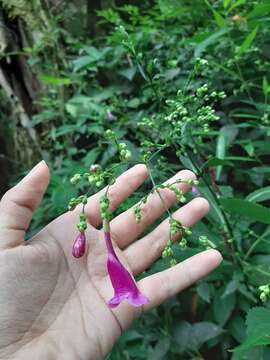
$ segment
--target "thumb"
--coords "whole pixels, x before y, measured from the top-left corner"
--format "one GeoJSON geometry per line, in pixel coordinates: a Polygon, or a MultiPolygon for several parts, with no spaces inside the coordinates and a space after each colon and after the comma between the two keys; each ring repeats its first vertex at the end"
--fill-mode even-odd
{"type": "Polygon", "coordinates": [[[42,161],[36,165],[25,178],[12,188],[5,193],[0,202],[0,250],[2,250],[10,247],[14,247],[23,243],[26,230],[28,229],[34,211],[41,201],[48,185],[50,175],[49,174],[49,169],[44,160],[42,161]]]}

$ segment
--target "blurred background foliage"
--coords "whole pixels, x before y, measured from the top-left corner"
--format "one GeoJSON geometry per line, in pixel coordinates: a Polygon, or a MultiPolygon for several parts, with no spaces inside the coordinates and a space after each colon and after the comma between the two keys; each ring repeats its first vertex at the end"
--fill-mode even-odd
{"type": "MultiPolygon", "coordinates": [[[[51,182],[43,203],[36,213],[29,236],[66,209],[70,196],[75,193],[69,182],[71,175],[97,163],[105,167],[115,162],[115,149],[102,138],[106,129],[113,129],[119,138],[124,138],[136,161],[140,160],[140,154],[160,147],[160,154],[153,163],[153,174],[158,183],[182,168],[189,168],[196,172],[201,181],[199,190],[210,202],[211,210],[207,218],[196,226],[185,250],[176,249],[176,258],[180,261],[201,250],[207,245],[197,241],[200,234],[207,235],[213,245],[221,251],[225,261],[214,273],[157,309],[148,313],[123,335],[107,359],[126,359],[270,359],[270,315],[268,293],[270,278],[270,185],[270,141],[269,97],[270,93],[270,2],[246,0],[154,0],[150,1],[82,0],[0,0],[0,108],[0,193],[2,193],[40,159],[45,158],[52,170],[51,182]],[[201,122],[199,117],[205,109],[197,90],[207,84],[205,97],[207,105],[213,92],[225,91],[227,97],[221,97],[212,105],[218,118],[213,122],[208,112],[201,122]],[[181,106],[189,109],[187,120],[179,113],[181,106]],[[202,58],[200,69],[196,69],[198,58],[202,58]],[[264,291],[257,289],[262,285],[267,285],[264,291]]],[[[154,264],[149,273],[160,270],[167,266],[166,259],[161,259],[154,264]]],[[[133,200],[127,201],[120,210],[124,209],[140,197],[140,190],[133,200]]]]}

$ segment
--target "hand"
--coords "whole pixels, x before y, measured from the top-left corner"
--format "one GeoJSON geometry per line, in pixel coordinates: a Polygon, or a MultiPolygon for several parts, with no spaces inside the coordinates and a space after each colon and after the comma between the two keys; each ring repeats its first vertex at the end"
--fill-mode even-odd
{"type": "MultiPolygon", "coordinates": [[[[89,224],[86,234],[88,245],[87,254],[78,260],[71,256],[72,244],[77,234],[76,225],[80,209],[68,212],[54,220],[28,242],[23,240],[35,209],[40,203],[49,181],[49,170],[45,163],[41,162],[17,185],[8,191],[3,197],[0,204],[0,359],[82,359],[91,360],[104,358],[120,335],[133,321],[145,311],[158,305],[207,274],[221,262],[221,255],[215,250],[205,251],[165,271],[146,277],[137,284],[140,290],[151,301],[142,308],[133,308],[125,301],[113,310],[108,307],[107,302],[114,294],[106,271],[106,249],[102,232],[97,229],[101,222],[99,212],[99,199],[104,190],[91,197],[85,210],[89,224]]],[[[165,208],[157,194],[151,194],[142,211],[142,223],[136,224],[132,208],[126,211],[115,218],[111,223],[111,229],[115,250],[121,262],[134,276],[144,271],[160,256],[168,239],[168,220],[163,221],[155,230],[135,241],[149,225],[161,216],[165,208]]],[[[147,176],[147,171],[144,165],[137,165],[120,176],[108,192],[112,211],[140,186],[147,176]]],[[[209,211],[206,199],[196,198],[175,212],[174,217],[190,228],[209,211]]],[[[162,190],[162,196],[169,207],[175,200],[174,194],[167,190],[162,190]]],[[[195,177],[192,172],[185,170],[180,172],[169,181],[179,178],[187,180],[195,177]]],[[[182,183],[181,188],[185,191],[189,188],[182,183]]]]}

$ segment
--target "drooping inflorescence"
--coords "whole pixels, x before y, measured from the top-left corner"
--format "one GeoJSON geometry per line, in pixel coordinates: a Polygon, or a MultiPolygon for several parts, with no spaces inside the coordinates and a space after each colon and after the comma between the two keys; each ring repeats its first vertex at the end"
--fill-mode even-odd
{"type": "MultiPolygon", "coordinates": [[[[88,194],[105,185],[105,190],[100,198],[100,213],[103,224],[104,239],[107,251],[107,269],[114,291],[114,295],[108,303],[109,307],[114,307],[120,304],[123,300],[127,300],[132,306],[141,306],[149,301],[139,290],[132,276],[119,259],[115,251],[111,237],[110,224],[113,215],[109,208],[110,203],[109,198],[109,188],[115,182],[114,170],[130,159],[132,155],[125,142],[117,140],[116,135],[112,130],[107,130],[104,137],[116,147],[119,159],[118,163],[107,169],[103,169],[99,164],[92,164],[87,172],[81,174],[77,173],[70,180],[71,184],[79,186],[82,192],[87,187],[87,192],[71,199],[68,206],[70,211],[81,205],[81,209],[77,226],[79,233],[76,237],[72,249],[72,254],[76,259],[81,257],[87,252],[87,236],[86,231],[88,225],[85,210],[88,200],[88,194]]],[[[191,188],[199,185],[198,180],[192,179],[178,179],[171,183],[155,184],[150,168],[150,162],[153,154],[149,149],[149,155],[142,154],[143,162],[147,167],[153,186],[148,195],[143,196],[141,200],[133,207],[134,215],[136,223],[139,224],[143,219],[144,207],[148,200],[150,195],[154,195],[159,197],[163,203],[162,191],[169,191],[173,193],[177,202],[181,204],[186,202],[186,196],[180,186],[184,184],[191,188]]],[[[162,258],[169,258],[169,265],[174,266],[177,262],[175,255],[174,244],[178,237],[180,239],[178,243],[180,251],[187,247],[187,237],[192,234],[191,230],[170,214],[168,209],[169,223],[168,240],[162,253],[162,258]]],[[[163,148],[160,146],[157,153],[163,148]]]]}

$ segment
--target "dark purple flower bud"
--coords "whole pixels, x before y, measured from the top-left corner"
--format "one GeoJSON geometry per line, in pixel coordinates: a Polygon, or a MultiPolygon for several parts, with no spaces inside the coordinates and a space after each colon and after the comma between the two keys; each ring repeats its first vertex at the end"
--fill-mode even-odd
{"type": "Polygon", "coordinates": [[[100,165],[98,164],[92,164],[90,167],[90,172],[95,173],[99,171],[100,169],[100,165]]]}
{"type": "Polygon", "coordinates": [[[197,197],[201,195],[197,187],[196,186],[192,186],[192,193],[193,197],[197,197]]]}
{"type": "Polygon", "coordinates": [[[78,236],[76,238],[73,245],[72,250],[72,254],[75,258],[79,258],[83,256],[85,254],[86,248],[86,239],[85,232],[80,232],[78,236]]]}

